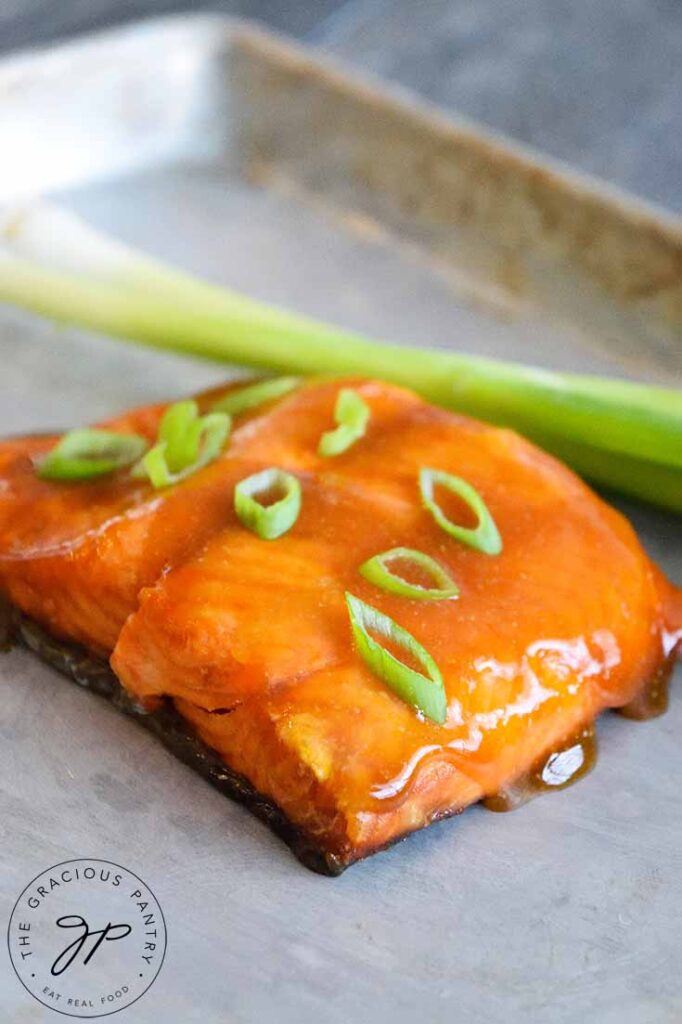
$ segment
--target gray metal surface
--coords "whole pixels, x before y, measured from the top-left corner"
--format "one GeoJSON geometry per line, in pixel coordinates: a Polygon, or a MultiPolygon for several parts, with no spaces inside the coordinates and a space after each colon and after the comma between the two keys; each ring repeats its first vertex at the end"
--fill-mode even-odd
{"type": "Polygon", "coordinates": [[[675,209],[682,210],[682,60],[682,6],[678,0],[478,0],[352,0],[315,31],[315,36],[329,51],[353,61],[354,66],[400,82],[441,105],[476,118],[513,137],[675,209]]]}
{"type": "Polygon", "coordinates": [[[677,210],[682,209],[682,60],[682,4],[674,0],[475,0],[273,0],[0,0],[0,52],[134,19],[182,11],[212,10],[259,20],[312,42],[352,61],[354,65],[406,85],[439,104],[476,118],[511,136],[677,210]]]}
{"type": "MultiPolygon", "coordinates": [[[[82,855],[122,862],[152,886],[167,919],[168,949],[161,975],[141,1001],[114,1018],[122,1024],[222,1024],[450,1021],[573,1024],[677,1024],[682,1014],[682,982],[676,965],[682,933],[682,813],[679,686],[667,716],[642,725],[607,716],[600,725],[601,756],[596,771],[577,786],[505,816],[472,809],[331,880],[311,875],[263,826],[202,783],[132,723],[17,650],[0,659],[0,921],[30,878],[52,864],[82,855]]],[[[530,235],[531,209],[514,199],[537,170],[459,128],[454,143],[437,117],[390,108],[364,87],[358,92],[240,29],[234,36],[219,20],[153,27],[10,65],[0,72],[1,196],[48,189],[98,224],[173,261],[260,296],[392,339],[448,344],[579,369],[603,369],[680,380],[679,321],[675,321],[675,281],[660,272],[680,244],[675,228],[654,212],[549,175],[559,212],[550,245],[543,225],[530,235]],[[444,203],[463,183],[412,175],[421,209],[403,205],[402,180],[390,167],[434,135],[446,169],[470,152],[493,163],[507,201],[488,223],[478,211],[467,234],[457,211],[444,203]],[[567,242],[565,224],[587,211],[597,241],[611,237],[594,272],[567,242]],[[386,159],[373,178],[361,161],[378,123],[385,127],[386,159]],[[617,256],[629,247],[642,258],[634,272],[650,289],[628,293],[617,256]],[[572,304],[550,284],[557,273],[571,282],[572,304]]],[[[132,404],[192,390],[223,378],[224,370],[55,327],[5,309],[0,314],[0,434],[84,422],[132,404]]],[[[672,577],[682,582],[679,521],[632,505],[627,508],[652,553],[672,577]]],[[[0,1004],[6,1020],[47,1022],[58,1018],[31,1000],[0,956],[0,1004]]],[[[476,180],[465,181],[476,207],[476,180]]]]}

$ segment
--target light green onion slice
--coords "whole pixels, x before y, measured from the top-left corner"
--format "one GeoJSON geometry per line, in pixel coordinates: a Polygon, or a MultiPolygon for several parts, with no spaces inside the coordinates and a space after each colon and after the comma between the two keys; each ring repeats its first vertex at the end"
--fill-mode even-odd
{"type": "Polygon", "coordinates": [[[468,482],[461,478],[445,472],[428,468],[421,468],[419,472],[419,485],[423,503],[440,527],[446,532],[470,547],[490,555],[498,555],[502,549],[502,540],[493,518],[481,496],[468,482]],[[477,517],[477,525],[471,528],[460,526],[450,520],[445,514],[434,497],[434,489],[437,484],[462,498],[477,517]]]}
{"type": "Polygon", "coordinates": [[[246,386],[228,394],[216,402],[212,408],[214,412],[224,412],[234,417],[267,402],[270,402],[284,396],[298,386],[301,378],[290,376],[270,379],[246,386]]]}
{"type": "Polygon", "coordinates": [[[363,399],[352,389],[344,388],[338,393],[334,414],[335,421],[338,425],[336,429],[323,433],[317,452],[324,457],[336,456],[344,452],[360,438],[364,436],[370,415],[370,409],[363,399]]]}
{"type": "Polygon", "coordinates": [[[389,617],[351,594],[346,592],[346,599],[353,635],[358,651],[370,670],[401,698],[437,724],[443,724],[446,718],[447,704],[442,676],[434,660],[409,632],[398,625],[389,617]],[[424,669],[422,673],[404,664],[370,635],[370,630],[406,651],[424,669]]]}
{"type": "Polygon", "coordinates": [[[269,540],[278,538],[287,532],[295,523],[299,515],[301,507],[301,487],[298,479],[291,474],[276,468],[270,468],[259,472],[239,482],[235,488],[234,497],[234,505],[236,513],[242,524],[263,539],[269,540]],[[282,496],[270,504],[263,504],[261,499],[281,493],[282,496]]]}
{"type": "Polygon", "coordinates": [[[202,427],[196,402],[192,400],[176,402],[166,410],[160,422],[158,433],[158,441],[164,445],[164,456],[170,473],[178,473],[195,462],[198,457],[202,427]]]}
{"type": "Polygon", "coordinates": [[[421,600],[442,600],[457,597],[459,593],[459,588],[448,572],[435,560],[428,555],[415,549],[398,547],[374,556],[361,565],[359,571],[365,579],[384,590],[402,597],[421,600]],[[430,587],[411,582],[389,567],[391,562],[400,562],[415,568],[431,577],[435,585],[430,587]]]}
{"type": "Polygon", "coordinates": [[[123,434],[97,429],[76,429],[64,435],[55,447],[40,463],[37,469],[38,476],[45,480],[85,481],[105,475],[133,464],[141,457],[148,445],[145,439],[137,435],[123,434]]]}
{"type": "Polygon", "coordinates": [[[210,413],[204,416],[199,416],[196,402],[189,400],[176,403],[166,410],[159,425],[158,442],[140,461],[133,471],[135,477],[147,476],[154,487],[158,489],[166,487],[185,479],[218,457],[230,433],[231,419],[226,413],[210,413]]]}

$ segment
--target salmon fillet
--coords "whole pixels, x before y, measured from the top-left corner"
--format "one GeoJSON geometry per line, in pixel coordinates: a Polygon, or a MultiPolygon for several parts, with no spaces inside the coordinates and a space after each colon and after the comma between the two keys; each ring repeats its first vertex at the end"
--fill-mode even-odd
{"type": "MultiPolygon", "coordinates": [[[[173,487],[158,491],[124,471],[95,484],[58,484],[37,479],[34,463],[57,438],[26,438],[0,443],[0,586],[14,605],[51,632],[106,656],[127,693],[151,712],[165,702],[234,771],[271,802],[328,858],[342,867],[412,831],[505,789],[565,745],[605,708],[628,705],[665,670],[682,635],[682,601],[649,560],[628,523],[564,466],[515,434],[431,407],[407,391],[374,381],[310,381],[290,395],[238,417],[228,444],[218,460],[173,487]],[[432,657],[442,674],[448,709],[441,725],[409,706],[369,668],[353,645],[345,596],[349,591],[410,632],[432,657]],[[426,465],[465,479],[481,494],[502,535],[503,550],[493,558],[449,536],[422,505],[418,487],[419,469],[426,465]],[[292,472],[301,485],[302,509],[292,529],[269,542],[246,529],[235,513],[233,495],[237,482],[270,465],[292,472]],[[438,561],[460,587],[457,599],[419,602],[379,588],[357,572],[364,560],[395,547],[416,549],[438,561]],[[319,437],[332,427],[339,388],[352,387],[371,410],[366,434],[341,455],[329,458],[318,454],[319,437]]],[[[152,407],[107,423],[108,429],[139,432],[153,441],[164,407],[152,407]]],[[[443,494],[439,496],[452,518],[466,519],[467,510],[443,494]]],[[[217,393],[199,398],[208,409],[217,393]]]]}

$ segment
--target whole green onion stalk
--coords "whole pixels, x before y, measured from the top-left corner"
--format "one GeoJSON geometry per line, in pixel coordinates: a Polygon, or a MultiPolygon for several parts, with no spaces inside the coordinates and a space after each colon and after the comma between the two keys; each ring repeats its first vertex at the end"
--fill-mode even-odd
{"type": "Polygon", "coordinates": [[[598,377],[555,372],[463,354],[381,343],[257,301],[170,268],[96,231],[63,208],[41,203],[0,216],[0,299],[51,318],[140,343],[220,361],[289,374],[359,374],[408,386],[433,403],[518,429],[595,482],[682,513],[682,390],[598,377]]]}

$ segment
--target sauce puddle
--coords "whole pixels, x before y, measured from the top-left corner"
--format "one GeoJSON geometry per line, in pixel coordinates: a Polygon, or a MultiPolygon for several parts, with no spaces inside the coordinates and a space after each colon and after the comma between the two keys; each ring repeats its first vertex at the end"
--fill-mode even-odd
{"type": "Polygon", "coordinates": [[[543,793],[555,791],[568,787],[592,770],[597,760],[597,744],[594,724],[589,724],[572,735],[560,749],[543,758],[527,772],[510,784],[497,792],[483,799],[482,804],[488,810],[496,812],[506,812],[514,810],[543,793]]]}
{"type": "MultiPolygon", "coordinates": [[[[560,749],[543,758],[535,766],[512,783],[481,801],[484,807],[495,812],[505,812],[514,810],[541,794],[563,789],[573,784],[593,769],[597,759],[597,744],[595,727],[593,722],[572,735],[560,749]]],[[[660,716],[667,710],[669,685],[676,659],[673,653],[650,680],[628,704],[611,710],[630,720],[644,721],[660,716]]]]}

